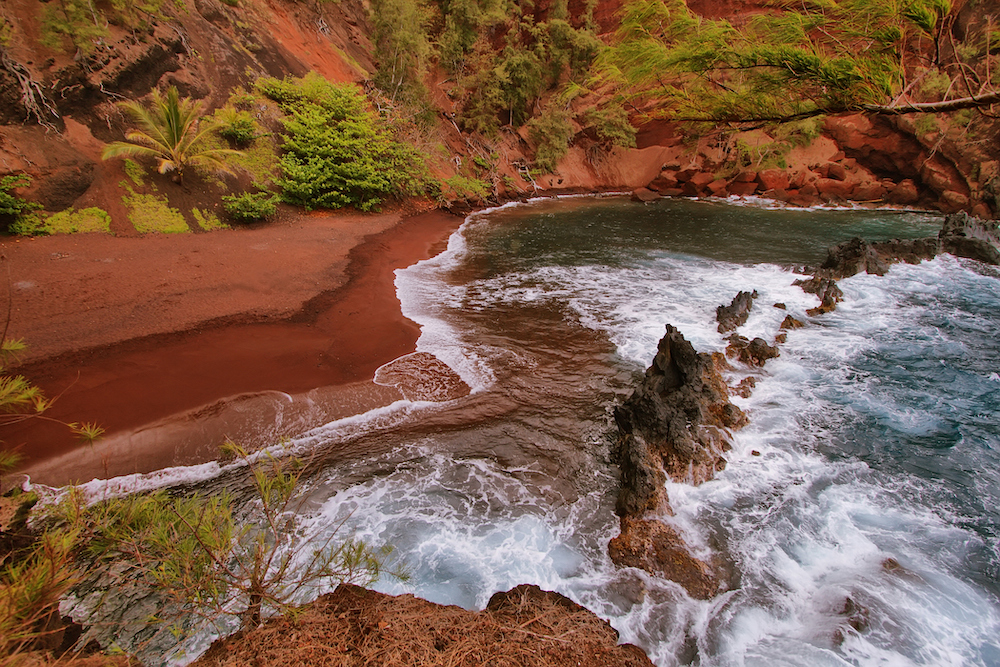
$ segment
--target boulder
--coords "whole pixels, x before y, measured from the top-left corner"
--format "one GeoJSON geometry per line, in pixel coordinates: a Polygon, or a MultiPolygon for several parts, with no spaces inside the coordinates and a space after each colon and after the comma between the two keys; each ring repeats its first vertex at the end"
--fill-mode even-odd
{"type": "Polygon", "coordinates": [[[842,165],[835,163],[830,163],[827,167],[827,176],[828,178],[840,181],[846,181],[848,177],[848,172],[842,165]]]}
{"type": "Polygon", "coordinates": [[[882,200],[886,194],[886,190],[884,186],[877,182],[867,182],[856,185],[851,195],[851,199],[860,202],[872,202],[882,200]]]}
{"type": "Polygon", "coordinates": [[[728,195],[727,181],[724,179],[716,179],[707,186],[709,191],[713,196],[720,197],[724,197],[728,195]]]}
{"type": "Polygon", "coordinates": [[[970,203],[969,197],[959,192],[949,190],[942,193],[940,197],[940,204],[943,210],[947,212],[956,212],[964,209],[968,207],[970,203]]]}
{"type": "Polygon", "coordinates": [[[781,323],[779,327],[782,330],[795,329],[802,328],[805,324],[790,315],[787,315],[781,323]]]}
{"type": "Polygon", "coordinates": [[[693,196],[701,194],[705,192],[709,184],[716,180],[715,175],[710,172],[698,172],[694,174],[684,183],[683,188],[684,193],[693,196]]]}
{"type": "Polygon", "coordinates": [[[723,584],[711,565],[693,556],[689,551],[683,539],[674,528],[656,520],[626,517],[621,519],[621,533],[609,542],[608,551],[613,562],[620,567],[635,567],[678,583],[694,598],[703,600],[711,598],[722,590],[723,584]]]}
{"type": "Polygon", "coordinates": [[[763,366],[768,359],[779,357],[781,355],[777,346],[768,344],[764,339],[757,337],[751,340],[734,333],[729,339],[729,344],[726,349],[726,355],[731,358],[735,358],[745,364],[758,367],[763,366]]]}
{"type": "Polygon", "coordinates": [[[846,198],[850,196],[853,190],[854,185],[845,181],[830,178],[820,178],[814,183],[821,197],[824,195],[846,198]]]}
{"type": "Polygon", "coordinates": [[[757,192],[759,185],[754,182],[743,182],[735,181],[729,184],[728,189],[731,194],[739,196],[747,196],[755,194],[757,192]]]}
{"type": "Polygon", "coordinates": [[[789,177],[785,169],[768,169],[760,171],[757,175],[757,180],[760,185],[762,190],[769,190],[776,189],[787,190],[790,186],[789,177]]]}
{"type": "Polygon", "coordinates": [[[843,299],[843,293],[834,280],[826,277],[815,276],[805,280],[798,280],[794,281],[793,285],[800,286],[804,292],[809,293],[816,294],[820,300],[820,306],[807,310],[807,315],[813,316],[835,310],[837,303],[843,299]]]}
{"type": "Polygon", "coordinates": [[[919,199],[919,191],[914,181],[910,179],[904,179],[897,184],[889,193],[887,197],[888,201],[895,204],[908,205],[916,203],[919,199]]]}
{"type": "Polygon", "coordinates": [[[677,188],[679,182],[676,177],[675,172],[667,171],[663,171],[648,185],[648,189],[653,190],[657,192],[661,192],[666,189],[670,189],[677,188]]]}
{"type": "Polygon", "coordinates": [[[962,212],[947,216],[938,237],[940,241],[942,251],[961,257],[972,259],[995,265],[1000,265],[1000,234],[997,221],[986,221],[971,217],[966,213],[962,212]]]}
{"type": "Polygon", "coordinates": [[[824,275],[836,281],[864,271],[870,274],[882,276],[888,271],[889,264],[879,256],[870,243],[860,238],[856,237],[829,248],[826,259],[820,268],[824,275]]]}
{"type": "Polygon", "coordinates": [[[717,329],[719,333],[725,333],[734,330],[746,322],[753,304],[753,300],[758,297],[756,291],[750,292],[740,291],[733,299],[729,306],[718,306],[716,312],[716,317],[718,324],[717,329]]]}
{"type": "Polygon", "coordinates": [[[660,198],[660,194],[647,188],[638,188],[632,192],[631,199],[638,202],[647,203],[658,200],[660,198]]]}

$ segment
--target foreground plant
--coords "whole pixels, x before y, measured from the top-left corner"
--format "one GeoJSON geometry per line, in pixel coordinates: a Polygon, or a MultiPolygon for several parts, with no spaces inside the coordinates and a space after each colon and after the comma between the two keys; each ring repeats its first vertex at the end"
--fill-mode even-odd
{"type": "Polygon", "coordinates": [[[135,101],[120,102],[119,106],[135,121],[138,127],[126,133],[126,141],[113,142],[105,147],[102,153],[102,159],[122,157],[151,157],[158,161],[157,171],[162,174],[173,172],[173,180],[178,184],[182,183],[184,169],[190,166],[201,166],[227,173],[233,173],[226,160],[242,153],[238,150],[207,147],[203,141],[216,126],[216,122],[210,119],[199,120],[203,104],[186,97],[181,99],[175,87],[170,87],[164,96],[157,90],[153,90],[148,108],[135,101]]]}
{"type": "Polygon", "coordinates": [[[324,526],[318,535],[304,530],[298,520],[306,497],[301,480],[306,466],[298,459],[283,459],[264,453],[252,455],[230,442],[224,449],[238,467],[247,471],[249,486],[238,497],[225,493],[176,495],[163,491],[110,498],[89,505],[81,492],[74,491],[49,512],[49,531],[77,530],[76,554],[83,572],[70,600],[75,616],[88,615],[86,623],[94,625],[82,641],[96,639],[104,645],[122,640],[124,649],[151,658],[178,653],[188,635],[203,632],[224,635],[236,629],[257,627],[265,617],[287,614],[318,593],[346,582],[367,586],[384,575],[405,579],[405,572],[389,565],[390,550],[374,548],[345,534],[342,525],[324,526]],[[131,610],[137,603],[144,607],[138,618],[131,610]]]}

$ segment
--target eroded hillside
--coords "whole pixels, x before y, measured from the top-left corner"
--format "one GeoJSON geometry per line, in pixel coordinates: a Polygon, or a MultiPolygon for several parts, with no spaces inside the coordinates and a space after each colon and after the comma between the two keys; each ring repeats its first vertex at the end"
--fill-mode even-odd
{"type": "MultiPolygon", "coordinates": [[[[996,213],[996,124],[985,102],[938,113],[878,114],[864,109],[966,98],[992,93],[996,60],[995,3],[912,2],[894,15],[861,0],[806,11],[755,2],[682,2],[675,0],[502,2],[498,0],[296,2],[283,0],[148,0],[143,3],[11,0],[1,9],[4,25],[0,40],[0,172],[31,176],[32,184],[11,191],[44,207],[44,216],[71,209],[117,234],[211,229],[228,221],[221,196],[264,190],[281,193],[287,112],[254,88],[261,79],[318,75],[332,82],[359,84],[389,132],[419,153],[429,169],[426,188],[396,188],[395,199],[422,199],[432,205],[499,200],[541,191],[651,188],[641,196],[763,195],[804,206],[848,200],[969,211],[986,218],[996,213]],[[151,162],[100,159],[106,144],[121,139],[133,123],[119,104],[173,86],[223,123],[243,112],[254,116],[249,142],[227,145],[249,154],[228,177],[201,172],[180,185],[150,172],[151,162]],[[834,45],[822,20],[840,21],[834,45]],[[163,219],[161,226],[136,228],[137,218],[163,219]],[[854,18],[882,32],[849,29],[854,18]]],[[[39,222],[26,231],[89,229],[80,219],[62,217],[47,227],[39,222]]]]}

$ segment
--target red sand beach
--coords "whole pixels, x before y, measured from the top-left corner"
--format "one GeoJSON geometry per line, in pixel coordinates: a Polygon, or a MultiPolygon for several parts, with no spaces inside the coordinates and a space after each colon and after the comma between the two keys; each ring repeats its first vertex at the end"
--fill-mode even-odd
{"type": "Polygon", "coordinates": [[[371,383],[376,368],[414,350],[418,327],[402,316],[395,294],[393,271],[439,253],[462,219],[441,211],[405,218],[396,214],[306,216],[264,227],[197,234],[119,238],[99,234],[2,240],[3,269],[9,274],[12,316],[7,336],[24,339],[30,350],[14,371],[25,375],[58,400],[46,415],[64,422],[97,422],[107,433],[96,447],[80,446],[62,425],[34,418],[0,430],[4,448],[16,449],[26,456],[24,468],[38,483],[59,484],[212,460],[227,437],[255,446],[251,440],[292,435],[323,422],[390,403],[402,395],[396,390],[371,383]]]}

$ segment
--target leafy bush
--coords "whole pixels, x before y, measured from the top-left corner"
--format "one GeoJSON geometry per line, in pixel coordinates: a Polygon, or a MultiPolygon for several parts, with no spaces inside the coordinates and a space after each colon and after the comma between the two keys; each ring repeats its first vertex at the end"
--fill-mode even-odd
{"type": "Polygon", "coordinates": [[[231,141],[238,146],[246,146],[252,143],[258,135],[258,129],[253,117],[247,110],[239,110],[230,106],[225,106],[216,111],[215,117],[218,124],[218,131],[221,136],[231,141]]]}
{"type": "Polygon", "coordinates": [[[352,206],[364,211],[373,210],[389,195],[416,194],[425,190],[426,168],[420,155],[412,148],[394,140],[378,116],[369,110],[365,98],[355,85],[330,83],[315,74],[301,79],[260,79],[257,84],[259,90],[278,103],[287,116],[282,120],[285,127],[283,146],[285,152],[281,159],[282,178],[277,180],[284,201],[310,209],[352,206]]]}
{"type": "Polygon", "coordinates": [[[528,122],[529,136],[537,145],[534,166],[543,172],[550,173],[556,169],[559,161],[565,156],[568,151],[569,141],[573,138],[574,131],[569,112],[549,106],[540,116],[528,122]]]}
{"type": "Polygon", "coordinates": [[[635,147],[636,130],[630,123],[627,110],[620,106],[606,106],[608,107],[589,110],[584,117],[585,122],[594,129],[599,139],[612,145],[624,147],[635,147]]]}
{"type": "Polygon", "coordinates": [[[228,195],[222,197],[226,210],[233,219],[239,222],[254,222],[262,220],[274,215],[277,210],[278,196],[268,192],[259,192],[255,193],[245,192],[239,195],[228,195]]]}
{"type": "Polygon", "coordinates": [[[0,178],[0,223],[5,224],[12,231],[19,233],[14,225],[33,212],[41,208],[39,204],[25,200],[12,192],[15,188],[30,186],[32,177],[23,174],[10,174],[0,178]]]}
{"type": "Polygon", "coordinates": [[[445,191],[441,194],[447,198],[447,192],[450,191],[454,198],[458,198],[467,199],[471,198],[485,200],[490,194],[488,185],[480,179],[466,177],[459,174],[444,180],[445,191]]]}

